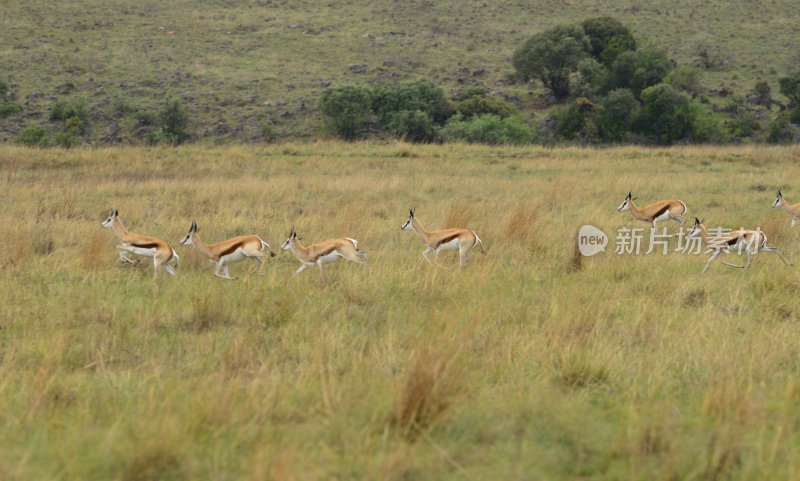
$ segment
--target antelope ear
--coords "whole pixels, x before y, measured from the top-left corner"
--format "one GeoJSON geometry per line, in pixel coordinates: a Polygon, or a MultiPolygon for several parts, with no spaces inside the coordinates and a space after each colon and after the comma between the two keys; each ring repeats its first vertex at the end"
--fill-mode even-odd
{"type": "Polygon", "coordinates": [[[703,224],[704,223],[704,219],[703,217],[700,221],[700,224],[703,224]]]}

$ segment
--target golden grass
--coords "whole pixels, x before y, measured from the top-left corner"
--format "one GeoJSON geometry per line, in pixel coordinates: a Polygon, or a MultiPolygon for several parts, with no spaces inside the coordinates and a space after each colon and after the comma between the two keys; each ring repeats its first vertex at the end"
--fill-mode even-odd
{"type": "Polygon", "coordinates": [[[798,177],[797,148],[554,149],[445,145],[316,143],[270,146],[32,150],[5,145],[0,151],[2,248],[0,252],[0,478],[18,479],[794,479],[800,470],[798,452],[800,273],[764,252],[746,272],[716,263],[699,276],[708,255],[615,255],[616,229],[646,226],[615,209],[629,189],[645,201],[676,196],[711,226],[761,228],[788,259],[800,262],[798,234],[783,211],[769,209],[778,182],[789,199],[800,196],[786,180],[798,177]],[[209,242],[240,234],[257,233],[277,250],[293,224],[309,243],[344,235],[356,238],[369,256],[370,270],[343,260],[325,266],[326,281],[312,268],[291,279],[299,263],[286,251],[270,259],[259,277],[252,262],[235,263],[236,282],[214,278],[212,265],[192,248],[177,245],[193,219],[209,242]],[[431,268],[420,255],[424,247],[414,235],[399,229],[413,205],[427,228],[462,226],[477,231],[489,251],[459,270],[456,254],[443,253],[439,269],[431,268]],[[129,230],[166,239],[180,255],[179,276],[152,280],[152,263],[122,264],[112,232],[99,226],[114,207],[129,230]],[[575,250],[576,230],[588,222],[612,237],[605,253],[584,259],[575,250]]]}

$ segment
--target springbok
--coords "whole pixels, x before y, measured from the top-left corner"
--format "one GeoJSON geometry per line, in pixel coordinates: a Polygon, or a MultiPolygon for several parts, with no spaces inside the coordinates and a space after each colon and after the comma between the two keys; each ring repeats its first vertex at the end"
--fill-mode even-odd
{"type": "Polygon", "coordinates": [[[438,256],[441,250],[458,250],[459,254],[460,266],[464,266],[469,259],[468,251],[480,243],[481,249],[480,253],[485,254],[482,242],[475,232],[464,228],[453,228],[431,231],[426,231],[414,214],[414,209],[411,209],[409,219],[401,226],[401,230],[413,230],[427,246],[422,255],[431,265],[438,266],[438,256]],[[431,262],[427,255],[432,250],[435,254],[434,262],[431,262]]]}
{"type": "Polygon", "coordinates": [[[662,200],[648,205],[640,209],[634,205],[631,192],[629,192],[622,203],[618,208],[618,212],[629,210],[634,218],[646,222],[651,223],[653,229],[657,228],[656,222],[660,221],[672,219],[676,221],[680,227],[687,219],[684,215],[687,210],[685,203],[676,199],[662,200]]]}
{"type": "Polygon", "coordinates": [[[198,227],[195,221],[193,221],[187,234],[179,244],[184,245],[193,245],[199,252],[207,257],[216,265],[215,276],[231,280],[237,279],[230,277],[228,270],[229,264],[249,258],[259,265],[257,273],[261,274],[267,255],[263,251],[265,247],[273,258],[275,254],[271,251],[269,244],[256,235],[239,236],[223,241],[208,245],[204,244],[197,233],[198,227]],[[224,275],[221,275],[220,270],[224,270],[224,275]]]}
{"type": "Polygon", "coordinates": [[[766,246],[767,238],[765,234],[759,230],[739,229],[717,236],[712,237],[708,232],[705,227],[702,220],[695,219],[695,224],[686,237],[691,238],[699,234],[702,239],[707,246],[714,251],[711,257],[707,262],[701,274],[705,273],[711,262],[721,253],[727,255],[734,250],[740,251],[745,250],[748,256],[746,265],[742,266],[726,262],[722,259],[723,264],[733,267],[742,268],[746,269],[750,266],[755,255],[759,252],[769,252],[776,253],[784,263],[786,265],[792,265],[780,253],[776,248],[766,246]]]}
{"type": "Polygon", "coordinates": [[[786,212],[792,216],[791,226],[794,227],[797,220],[800,215],[800,203],[794,204],[788,204],[783,197],[779,188],[777,191],[777,197],[773,204],[772,203],[772,208],[775,208],[779,206],[786,212]]]}
{"type": "Polygon", "coordinates": [[[164,241],[153,237],[136,234],[128,232],[122,223],[118,218],[118,210],[112,208],[110,216],[100,225],[105,228],[111,228],[122,243],[116,248],[121,259],[126,262],[133,263],[139,262],[133,260],[126,256],[126,254],[133,254],[145,257],[151,257],[154,261],[154,278],[157,277],[160,267],[163,267],[169,274],[174,275],[178,274],[175,270],[169,263],[174,258],[177,264],[179,257],[175,251],[164,241]]]}
{"type": "Polygon", "coordinates": [[[302,263],[301,267],[294,273],[292,278],[310,266],[317,265],[322,275],[322,265],[332,262],[341,257],[367,267],[366,258],[366,252],[358,251],[359,245],[355,239],[349,238],[339,238],[331,239],[305,247],[300,244],[297,234],[293,226],[287,239],[281,246],[282,251],[290,250],[302,263]]]}

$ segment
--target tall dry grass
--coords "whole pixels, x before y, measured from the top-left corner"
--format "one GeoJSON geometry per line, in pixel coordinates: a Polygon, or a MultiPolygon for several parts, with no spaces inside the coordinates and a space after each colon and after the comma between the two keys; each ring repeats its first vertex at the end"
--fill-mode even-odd
{"type": "Polygon", "coordinates": [[[0,476],[4,479],[325,479],[338,478],[401,479],[794,479],[798,470],[798,355],[800,274],[769,254],[760,254],[746,272],[717,264],[699,276],[708,254],[615,255],[616,229],[644,226],[615,208],[630,189],[646,202],[676,196],[688,204],[689,213],[721,227],[761,227],[785,256],[797,263],[800,243],[786,213],[769,209],[777,183],[789,199],[800,196],[786,180],[798,173],[797,148],[621,148],[601,150],[319,143],[269,146],[39,150],[6,146],[0,149],[0,225],[4,226],[0,256],[0,476]],[[212,265],[193,249],[177,246],[193,219],[209,242],[247,233],[259,234],[276,250],[293,224],[309,243],[335,236],[355,237],[369,254],[370,270],[342,260],[325,266],[326,282],[312,268],[292,279],[298,261],[285,252],[269,260],[260,277],[249,263],[234,264],[235,283],[214,278],[212,265]],[[437,270],[422,259],[423,246],[413,234],[399,230],[412,206],[428,228],[463,226],[477,231],[488,251],[459,270],[457,255],[443,253],[437,270]],[[179,276],[152,278],[152,263],[122,264],[113,233],[99,224],[114,207],[129,230],[166,239],[180,255],[179,276]],[[588,222],[612,237],[605,253],[586,258],[575,255],[575,232],[588,222]]]}

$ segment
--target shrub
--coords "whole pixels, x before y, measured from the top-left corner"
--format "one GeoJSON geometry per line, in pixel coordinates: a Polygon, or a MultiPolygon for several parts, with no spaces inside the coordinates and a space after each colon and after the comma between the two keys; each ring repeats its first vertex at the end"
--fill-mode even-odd
{"type": "Polygon", "coordinates": [[[793,106],[800,107],[800,68],[797,71],[786,77],[778,78],[780,93],[788,98],[793,106]]]}
{"type": "Polygon", "coordinates": [[[349,141],[356,138],[370,111],[370,95],[366,88],[353,85],[343,85],[345,86],[327,88],[322,92],[319,103],[322,113],[330,118],[329,128],[338,136],[349,141]]]}
{"type": "Polygon", "coordinates": [[[480,96],[476,95],[469,98],[463,99],[456,104],[456,111],[461,114],[466,118],[471,118],[478,115],[487,114],[493,114],[503,118],[509,117],[515,113],[515,109],[501,98],[494,96],[488,97],[484,95],[480,96]]]}
{"type": "Polygon", "coordinates": [[[174,100],[166,104],[164,109],[159,112],[159,117],[161,136],[164,141],[177,145],[181,144],[190,138],[190,136],[187,130],[188,122],[188,116],[182,108],[178,100],[174,100]]]}
{"type": "Polygon", "coordinates": [[[709,107],[706,103],[699,99],[693,99],[690,104],[690,108],[691,130],[692,138],[695,143],[719,143],[727,141],[729,137],[722,125],[719,118],[709,107]]]}
{"type": "Polygon", "coordinates": [[[468,88],[464,91],[458,94],[455,101],[462,101],[476,96],[481,97],[485,97],[487,93],[485,88],[476,86],[468,88]]]}
{"type": "Polygon", "coordinates": [[[13,115],[20,113],[22,110],[21,106],[15,103],[0,103],[0,119],[13,115]]]}
{"type": "Polygon", "coordinates": [[[633,120],[638,113],[639,107],[639,103],[635,98],[630,90],[626,89],[616,89],[598,101],[602,108],[596,110],[593,116],[594,122],[598,128],[600,137],[607,141],[614,142],[622,141],[627,136],[630,131],[633,120]]]}
{"type": "Polygon", "coordinates": [[[74,117],[78,118],[81,123],[88,122],[88,112],[87,105],[83,100],[73,99],[66,102],[56,102],[51,109],[49,120],[52,121],[65,121],[74,117]]]}
{"type": "Polygon", "coordinates": [[[504,118],[493,114],[482,114],[468,120],[460,114],[456,114],[447,123],[441,132],[442,138],[447,141],[464,141],[472,143],[503,144],[521,144],[530,143],[532,136],[531,129],[526,125],[520,116],[516,115],[504,118]]]}
{"type": "Polygon", "coordinates": [[[15,139],[15,142],[23,145],[45,147],[47,146],[47,136],[46,138],[47,131],[44,129],[31,124],[22,129],[15,139]]]}
{"type": "Polygon", "coordinates": [[[582,28],[589,39],[591,46],[589,52],[597,61],[608,64],[611,64],[621,52],[636,50],[636,43],[634,38],[629,29],[623,25],[620,21],[612,17],[605,16],[585,20],[581,24],[582,28]]]}
{"type": "Polygon", "coordinates": [[[702,68],[706,70],[721,70],[725,68],[729,62],[729,55],[725,43],[706,34],[699,34],[690,41],[690,46],[696,57],[696,63],[702,68]]]}
{"type": "Polygon", "coordinates": [[[435,129],[433,121],[428,113],[418,110],[402,110],[404,111],[394,112],[388,120],[385,127],[393,134],[404,138],[409,141],[418,142],[429,142],[435,139],[435,129]]]}
{"type": "MultiPolygon", "coordinates": [[[[433,123],[441,125],[452,115],[452,107],[446,98],[443,89],[437,86],[428,80],[423,79],[394,85],[388,84],[381,84],[375,87],[372,94],[372,109],[381,123],[385,126],[389,124],[398,112],[410,112],[419,111],[426,114],[433,123]]],[[[402,114],[407,117],[411,114],[402,114]]]]}
{"type": "Polygon", "coordinates": [[[591,49],[590,41],[581,27],[574,25],[559,25],[536,34],[531,37],[519,48],[513,54],[512,63],[519,76],[525,80],[539,79],[545,87],[549,88],[557,99],[565,99],[570,93],[569,75],[576,70],[579,62],[587,56],[587,52],[591,49]]]}
{"type": "Polygon", "coordinates": [[[682,65],[671,71],[665,78],[665,82],[671,85],[675,88],[691,94],[696,94],[700,92],[703,75],[703,71],[699,68],[682,65]]]}
{"type": "Polygon", "coordinates": [[[627,88],[631,90],[635,97],[639,96],[644,89],[659,84],[665,79],[672,69],[672,63],[663,49],[648,48],[634,52],[624,52],[618,56],[609,71],[609,90],[621,88],[627,88]]]}
{"type": "Polygon", "coordinates": [[[691,133],[693,112],[689,107],[689,99],[678,92],[671,86],[667,84],[660,84],[641,91],[641,99],[643,104],[638,115],[633,124],[634,131],[650,138],[660,144],[669,144],[686,137],[691,133]]]}
{"type": "Polygon", "coordinates": [[[577,68],[579,74],[577,83],[575,87],[575,95],[591,98],[595,98],[601,96],[607,92],[610,83],[608,69],[593,58],[587,58],[580,61],[577,68]]]}
{"type": "Polygon", "coordinates": [[[783,112],[769,125],[769,131],[766,138],[766,142],[777,144],[790,144],[799,133],[797,128],[790,120],[789,113],[783,112]]]}
{"type": "Polygon", "coordinates": [[[78,144],[79,141],[77,135],[79,133],[81,126],[81,120],[77,117],[72,117],[66,120],[64,131],[56,134],[55,139],[56,144],[65,148],[71,148],[78,144]]]}

